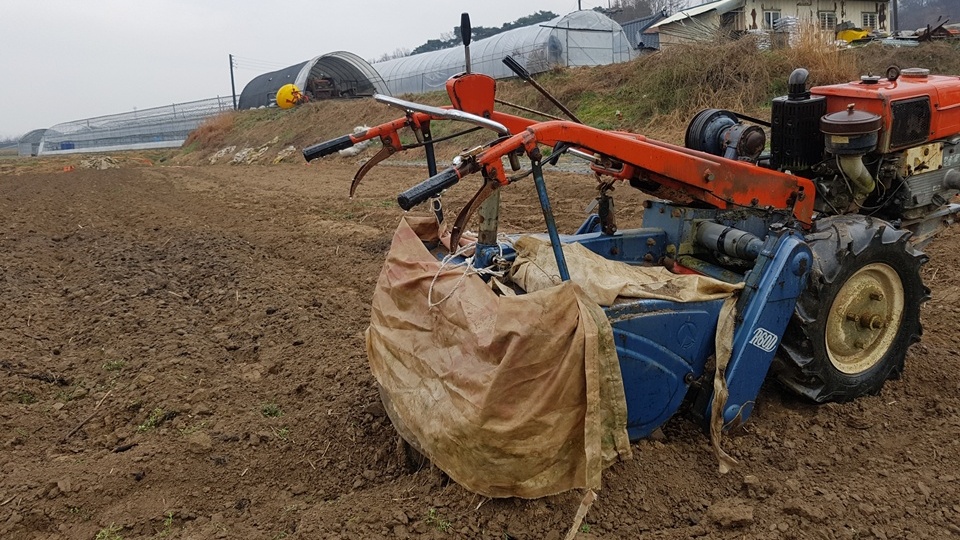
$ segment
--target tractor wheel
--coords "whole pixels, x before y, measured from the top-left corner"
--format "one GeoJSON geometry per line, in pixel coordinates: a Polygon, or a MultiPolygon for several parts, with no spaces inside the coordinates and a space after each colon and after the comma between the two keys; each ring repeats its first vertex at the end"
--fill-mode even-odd
{"type": "Polygon", "coordinates": [[[929,290],[922,283],[920,268],[929,258],[908,244],[909,232],[897,229],[881,220],[859,215],[847,215],[820,219],[807,237],[814,259],[809,285],[800,296],[793,316],[784,335],[778,356],[777,373],[780,380],[792,390],[817,402],[848,401],[860,396],[877,394],[888,379],[902,373],[907,347],[919,340],[922,330],[919,318],[920,305],[929,298],[929,290]]]}

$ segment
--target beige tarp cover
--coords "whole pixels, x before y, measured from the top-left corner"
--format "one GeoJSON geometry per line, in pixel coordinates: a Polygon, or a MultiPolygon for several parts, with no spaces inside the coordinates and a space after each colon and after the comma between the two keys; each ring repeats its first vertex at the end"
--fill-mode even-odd
{"type": "MultiPolygon", "coordinates": [[[[611,306],[617,297],[655,299],[685,302],[713,300],[727,298],[742,288],[742,284],[731,284],[705,276],[688,274],[675,274],[663,267],[638,267],[607,259],[595,253],[578,243],[563,244],[563,250],[571,280],[581,286],[589,298],[603,306],[611,306]]],[[[517,252],[517,258],[512,268],[512,280],[528,293],[550,287],[560,282],[555,256],[548,240],[533,235],[519,238],[514,246],[517,252]]]]}
{"type": "Polygon", "coordinates": [[[400,222],[375,290],[366,342],[372,371],[383,391],[387,411],[400,433],[453,479],[470,490],[491,497],[541,497],[576,488],[600,489],[602,469],[619,457],[630,457],[624,392],[610,324],[598,303],[626,294],[686,301],[730,296],[731,286],[702,277],[668,275],[696,280],[691,284],[638,285],[634,275],[628,285],[608,282],[589,266],[607,260],[589,253],[581,260],[577,245],[564,247],[573,281],[555,284],[556,265],[548,243],[530,236],[519,240],[515,279],[522,279],[529,294],[499,296],[478,275],[464,275],[463,267],[441,269],[441,264],[422,244],[439,238],[435,220],[407,218],[400,222]],[[433,287],[432,299],[449,298],[431,309],[427,301],[433,287]]]}

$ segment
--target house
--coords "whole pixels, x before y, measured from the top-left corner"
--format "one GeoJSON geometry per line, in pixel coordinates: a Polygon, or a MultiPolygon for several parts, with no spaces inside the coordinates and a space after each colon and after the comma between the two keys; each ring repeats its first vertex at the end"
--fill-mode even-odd
{"type": "Polygon", "coordinates": [[[667,17],[667,11],[660,11],[647,16],[633,20],[620,24],[634,49],[659,49],[659,44],[658,39],[660,34],[654,33],[644,33],[648,28],[667,17]]]}
{"type": "Polygon", "coordinates": [[[718,34],[737,36],[750,31],[764,30],[773,31],[780,19],[793,18],[802,21],[811,21],[823,31],[835,32],[838,26],[846,22],[864,29],[883,33],[888,31],[889,0],[718,0],[680,11],[652,25],[645,33],[658,33],[661,48],[680,43],[711,39],[718,34]]]}

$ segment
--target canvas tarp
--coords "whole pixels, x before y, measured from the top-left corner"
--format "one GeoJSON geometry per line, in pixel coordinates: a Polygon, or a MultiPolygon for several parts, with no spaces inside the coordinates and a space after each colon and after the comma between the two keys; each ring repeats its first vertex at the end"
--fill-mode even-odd
{"type": "MultiPolygon", "coordinates": [[[[663,267],[647,267],[633,266],[604,258],[578,243],[570,243],[562,246],[571,281],[578,283],[589,298],[601,305],[610,306],[619,298],[634,298],[655,299],[683,302],[724,300],[715,337],[716,365],[710,427],[711,442],[721,473],[728,473],[738,463],[722,449],[723,411],[728,395],[725,372],[731,356],[736,310],[736,294],[744,287],[743,283],[732,284],[705,276],[693,274],[675,274],[663,267]]],[[[525,236],[517,240],[514,246],[518,254],[511,270],[512,281],[528,292],[549,288],[560,282],[556,257],[549,241],[541,237],[525,236]]]]}
{"type": "MultiPolygon", "coordinates": [[[[405,218],[397,229],[373,297],[366,345],[372,371],[381,388],[387,412],[401,434],[442,470],[467,489],[491,497],[541,497],[576,488],[600,489],[601,471],[619,457],[630,457],[624,392],[611,326],[597,300],[637,291],[645,297],[667,298],[673,290],[686,301],[730,296],[736,288],[704,277],[682,276],[695,281],[693,293],[676,283],[656,285],[602,286],[603,293],[583,291],[598,282],[591,273],[581,276],[582,265],[577,255],[567,255],[572,274],[579,277],[564,283],[551,282],[556,268],[548,242],[530,237],[519,240],[516,267],[547,270],[539,286],[527,281],[528,294],[500,296],[478,276],[464,273],[463,267],[444,268],[423,244],[438,241],[436,221],[405,218]],[[538,252],[551,254],[541,260],[528,258],[538,252]],[[429,300],[447,299],[431,308],[429,300]]],[[[577,252],[580,246],[565,246],[565,251],[577,252]]],[[[632,269],[621,263],[612,265],[632,269]]]]}
{"type": "Polygon", "coordinates": [[[477,275],[464,276],[462,267],[440,271],[440,263],[425,247],[422,240],[437,240],[436,222],[406,219],[398,227],[374,293],[367,346],[372,371],[388,398],[388,412],[402,434],[454,480],[472,491],[491,497],[540,497],[575,488],[599,488],[602,469],[618,457],[631,455],[625,428],[626,407],[612,333],[603,311],[570,282],[535,294],[499,296],[477,275]],[[447,301],[428,309],[431,285],[436,299],[456,290],[447,301]]]}
{"type": "MultiPolygon", "coordinates": [[[[611,306],[618,297],[656,299],[680,302],[706,301],[728,298],[742,288],[743,284],[732,284],[701,275],[689,274],[675,274],[663,267],[638,267],[607,259],[595,253],[578,243],[563,244],[563,250],[571,280],[577,283],[594,302],[604,306],[611,306]]],[[[511,273],[512,280],[527,292],[542,290],[560,282],[555,256],[548,240],[533,235],[519,238],[514,246],[518,254],[511,273]]]]}

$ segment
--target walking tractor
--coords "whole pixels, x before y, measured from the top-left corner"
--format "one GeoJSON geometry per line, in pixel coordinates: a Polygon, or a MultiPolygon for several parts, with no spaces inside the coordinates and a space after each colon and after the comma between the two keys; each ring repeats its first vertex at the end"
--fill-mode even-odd
{"type": "MultiPolygon", "coordinates": [[[[807,88],[808,71],[797,68],[788,79],[788,95],[773,99],[770,122],[721,109],[701,110],[687,127],[684,147],[634,134],[590,128],[561,106],[570,120],[537,121],[495,110],[495,81],[469,70],[469,19],[461,24],[468,69],[445,83],[452,106],[435,108],[379,94],[374,99],[404,112],[398,120],[304,149],[308,161],[377,137],[384,148],[357,172],[350,195],[373,165],[400,150],[425,147],[430,177],[397,196],[403,211],[429,201],[440,225],[434,234],[412,225],[427,260],[414,262],[395,252],[403,239],[399,231],[375,295],[367,349],[389,414],[404,439],[469,488],[491,495],[535,496],[591,483],[590,479],[530,488],[553,465],[487,484],[469,479],[462,454],[484,446],[486,471],[511,468],[506,457],[522,460],[523,436],[539,441],[536,429],[499,440],[504,428],[529,421],[550,432],[563,425],[565,398],[541,405],[570,373],[550,371],[570,360],[549,348],[553,342],[588,342],[574,389],[589,396],[596,386],[589,352],[611,344],[617,361],[600,372],[600,399],[625,402],[621,423],[630,441],[647,436],[682,409],[711,427],[713,436],[746,420],[768,372],[794,391],[816,402],[844,401],[879,392],[887,379],[902,373],[907,348],[921,337],[920,308],[930,293],[921,280],[922,247],[954,220],[960,206],[949,202],[960,191],[960,77],[931,75],[924,69],[891,67],[884,76],[865,76],[852,83],[807,88]],[[515,320],[510,311],[572,281],[579,292],[607,279],[598,269],[614,267],[631,276],[656,270],[667,281],[617,287],[610,302],[595,301],[607,318],[594,325],[589,307],[572,315],[587,339],[554,320],[566,317],[553,304],[515,320]],[[597,209],[573,234],[565,234],[556,227],[543,172],[565,155],[585,160],[598,181],[585,190],[597,209]],[[503,235],[498,230],[501,190],[528,180],[535,185],[547,234],[503,235]],[[436,121],[459,121],[494,133],[490,143],[458,154],[450,168],[438,170],[430,124],[436,121]],[[642,229],[618,230],[612,190],[622,182],[647,194],[642,229]],[[475,178],[480,187],[450,225],[436,201],[443,192],[475,178]],[[530,343],[503,344],[532,326],[530,343]],[[404,147],[398,133],[409,128],[419,142],[404,147]],[[492,333],[467,345],[459,332],[492,333]],[[691,279],[695,295],[672,294],[691,279]],[[602,386],[612,370],[621,390],[602,386]],[[620,294],[632,286],[654,294],[620,294]],[[532,259],[539,246],[548,259],[532,259]],[[546,285],[536,286],[535,275],[545,276],[546,285]],[[499,360],[518,356],[507,368],[499,360]],[[468,297],[479,289],[488,296],[468,297]]],[[[588,397],[578,424],[561,434],[586,448],[589,470],[592,402],[588,397]]],[[[515,60],[503,59],[519,77],[546,93],[515,60]]],[[[597,422],[606,428],[616,405],[597,422]]]]}

